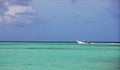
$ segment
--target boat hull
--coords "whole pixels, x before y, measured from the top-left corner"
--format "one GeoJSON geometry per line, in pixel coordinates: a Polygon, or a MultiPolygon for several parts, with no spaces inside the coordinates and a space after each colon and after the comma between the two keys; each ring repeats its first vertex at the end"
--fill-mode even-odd
{"type": "Polygon", "coordinates": [[[77,41],[75,41],[79,44],[91,44],[89,42],[77,41]]]}

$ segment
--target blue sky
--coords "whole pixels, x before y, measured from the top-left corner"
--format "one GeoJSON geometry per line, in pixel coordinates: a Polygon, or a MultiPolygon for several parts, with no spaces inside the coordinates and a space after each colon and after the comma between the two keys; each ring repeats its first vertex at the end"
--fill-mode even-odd
{"type": "Polygon", "coordinates": [[[0,0],[0,41],[71,41],[80,40],[99,41],[113,41],[120,42],[120,20],[119,22],[120,17],[120,13],[119,0],[0,0]]]}

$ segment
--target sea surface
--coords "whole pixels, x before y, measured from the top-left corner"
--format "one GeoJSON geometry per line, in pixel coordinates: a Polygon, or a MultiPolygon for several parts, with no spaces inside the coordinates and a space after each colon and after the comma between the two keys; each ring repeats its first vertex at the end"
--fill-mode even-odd
{"type": "Polygon", "coordinates": [[[64,42],[66,43],[59,42],[61,43],[55,42],[50,43],[48,42],[0,42],[0,70],[120,70],[120,43],[94,43],[82,45],[78,44],[74,42],[72,43],[68,42],[70,43],[64,42]]]}

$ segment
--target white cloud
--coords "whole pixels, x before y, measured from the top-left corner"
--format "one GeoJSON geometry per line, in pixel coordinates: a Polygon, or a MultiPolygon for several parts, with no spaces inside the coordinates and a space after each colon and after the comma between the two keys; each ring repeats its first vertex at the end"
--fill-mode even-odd
{"type": "MultiPolygon", "coordinates": [[[[10,24],[19,25],[23,25],[34,24],[35,21],[36,23],[36,9],[33,8],[32,5],[28,5],[30,4],[25,5],[17,4],[18,1],[14,2],[16,3],[11,3],[8,1],[6,1],[2,7],[0,11],[0,24],[8,24],[12,25],[10,24]],[[3,11],[5,12],[2,12],[3,11]]],[[[25,2],[27,3],[28,2],[29,4],[30,1],[25,2]]],[[[24,2],[25,1],[21,2],[24,3],[24,2]]]]}
{"type": "Polygon", "coordinates": [[[35,17],[36,18],[34,14],[36,13],[36,10],[34,9],[30,6],[9,6],[8,8],[8,12],[7,10],[4,15],[0,21],[1,21],[0,24],[3,20],[5,22],[3,23],[10,24],[15,24],[18,25],[16,24],[22,25],[26,25],[31,24],[35,21],[35,17]]]}
{"type": "Polygon", "coordinates": [[[3,17],[4,23],[9,24],[15,24],[17,20],[16,19],[11,17],[12,16],[7,16],[7,15],[3,17]]]}
{"type": "Polygon", "coordinates": [[[2,17],[2,21],[4,21],[4,23],[9,24],[22,25],[26,25],[33,24],[33,23],[35,20],[36,16],[34,15],[24,15],[26,14],[22,15],[21,14],[19,15],[15,14],[17,15],[6,15],[2,17]]]}
{"type": "Polygon", "coordinates": [[[8,9],[9,7],[8,12],[7,10],[4,14],[4,16],[0,16],[0,23],[4,24],[5,23],[6,24],[14,24],[19,25],[17,24],[21,25],[25,25],[32,24],[34,21],[35,23],[36,15],[35,14],[36,12],[37,11],[30,6],[9,6],[8,9]],[[4,23],[3,23],[3,22],[4,22],[4,23]]]}
{"type": "Polygon", "coordinates": [[[9,8],[7,12],[6,11],[5,15],[9,15],[13,16],[19,13],[35,13],[37,11],[35,10],[30,6],[10,6],[7,8],[9,8]]]}

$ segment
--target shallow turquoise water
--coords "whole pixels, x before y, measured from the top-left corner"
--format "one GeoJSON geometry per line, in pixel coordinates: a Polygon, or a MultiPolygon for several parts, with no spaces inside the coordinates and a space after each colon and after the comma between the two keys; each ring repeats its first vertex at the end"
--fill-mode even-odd
{"type": "Polygon", "coordinates": [[[0,42],[0,70],[119,70],[120,68],[120,62],[119,64],[120,58],[120,43],[96,43],[85,45],[79,45],[75,43],[34,43],[16,42],[0,42]]]}

